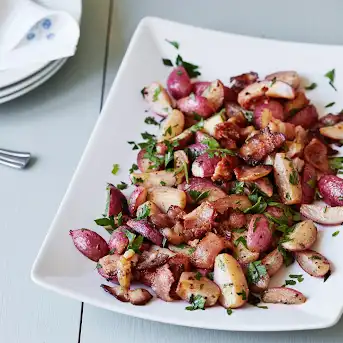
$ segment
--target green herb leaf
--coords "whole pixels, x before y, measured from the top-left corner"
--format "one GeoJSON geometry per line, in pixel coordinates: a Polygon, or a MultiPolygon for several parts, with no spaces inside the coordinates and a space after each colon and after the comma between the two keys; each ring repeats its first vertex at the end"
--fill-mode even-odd
{"type": "Polygon", "coordinates": [[[178,66],[183,66],[185,69],[190,78],[194,78],[200,75],[202,74],[198,71],[199,67],[199,66],[193,64],[188,62],[184,61],[180,55],[178,55],[175,63],[178,66]]]}
{"type": "Polygon", "coordinates": [[[133,145],[132,150],[136,150],[140,148],[139,147],[134,141],[128,141],[127,143],[131,145],[133,145]]]}
{"type": "Polygon", "coordinates": [[[124,190],[128,188],[128,184],[122,181],[121,182],[121,183],[116,185],[116,189],[117,188],[120,190],[124,190]]]}
{"type": "Polygon", "coordinates": [[[194,133],[203,128],[204,126],[204,121],[202,117],[201,120],[196,124],[190,127],[189,130],[194,133]]]}
{"type": "Polygon", "coordinates": [[[226,308],[228,309],[226,311],[228,315],[231,315],[233,312],[234,311],[230,308],[226,308]]]}
{"type": "Polygon", "coordinates": [[[208,278],[213,281],[213,276],[214,276],[213,272],[208,272],[207,275],[208,278]]]}
{"type": "Polygon", "coordinates": [[[169,59],[165,59],[163,58],[162,60],[164,65],[167,66],[173,66],[173,64],[171,60],[169,59]]]}
{"type": "Polygon", "coordinates": [[[248,264],[247,273],[247,279],[249,283],[257,283],[260,279],[263,276],[267,274],[267,272],[266,268],[262,263],[260,260],[258,261],[252,262],[248,264]]]}
{"type": "Polygon", "coordinates": [[[325,105],[325,108],[327,108],[331,107],[335,105],[335,102],[330,102],[332,103],[327,103],[329,104],[325,105]]]}
{"type": "Polygon", "coordinates": [[[103,217],[105,218],[94,219],[96,220],[94,220],[97,225],[105,227],[103,226],[113,226],[114,222],[109,218],[103,217]]]}
{"type": "Polygon", "coordinates": [[[259,214],[264,212],[267,207],[267,204],[265,200],[260,196],[257,197],[257,201],[255,200],[257,195],[256,194],[252,194],[248,196],[249,200],[250,200],[253,202],[255,202],[254,205],[248,208],[243,211],[245,213],[250,213],[259,214]]]}
{"type": "Polygon", "coordinates": [[[161,186],[166,186],[166,182],[162,181],[160,183],[161,186]]]}
{"type": "Polygon", "coordinates": [[[102,267],[103,266],[99,263],[96,264],[96,269],[101,269],[102,267]]]}
{"type": "MultiPolygon", "coordinates": [[[[163,91],[162,90],[160,86],[158,86],[154,91],[153,97],[152,101],[154,102],[158,101],[159,94],[163,91]]],[[[144,136],[143,139],[145,139],[144,136]]]]}
{"type": "Polygon", "coordinates": [[[335,231],[332,235],[332,237],[338,236],[337,235],[341,232],[339,230],[335,231]]]}
{"type": "Polygon", "coordinates": [[[210,191],[206,191],[202,192],[194,190],[190,190],[188,193],[195,203],[197,203],[202,200],[208,197],[210,193],[210,191]]]}
{"type": "Polygon", "coordinates": [[[132,164],[132,166],[129,170],[129,172],[130,174],[137,170],[138,170],[138,168],[137,164],[132,164]]]}
{"type": "Polygon", "coordinates": [[[335,76],[335,69],[333,69],[329,71],[325,74],[325,78],[326,76],[329,80],[329,83],[331,87],[335,89],[337,91],[336,87],[334,86],[335,76]]]}
{"type": "Polygon", "coordinates": [[[167,39],[165,39],[166,41],[177,49],[179,49],[179,43],[176,41],[171,41],[167,39]]]}
{"type": "Polygon", "coordinates": [[[254,118],[254,115],[252,111],[242,111],[244,116],[248,122],[248,123],[252,123],[254,118]]]}
{"type": "Polygon", "coordinates": [[[155,119],[154,117],[148,116],[150,117],[146,117],[144,121],[145,123],[151,125],[155,125],[159,126],[159,124],[155,119]]]}
{"type": "Polygon", "coordinates": [[[242,292],[239,292],[236,294],[242,297],[242,300],[246,300],[247,298],[246,293],[243,289],[242,292]]]}
{"type": "Polygon", "coordinates": [[[244,192],[244,182],[242,181],[234,181],[233,185],[230,191],[230,193],[235,194],[243,194],[244,192]]]}
{"type": "Polygon", "coordinates": [[[197,309],[205,310],[205,306],[206,300],[203,296],[199,295],[194,296],[193,293],[190,298],[190,300],[191,306],[187,306],[185,309],[190,311],[199,310],[197,309]]]}
{"type": "Polygon", "coordinates": [[[294,169],[293,169],[289,176],[289,182],[293,185],[295,185],[299,184],[299,176],[298,172],[294,169]]]}
{"type": "Polygon", "coordinates": [[[233,156],[234,156],[237,154],[231,150],[227,149],[221,149],[217,148],[215,149],[208,149],[205,151],[211,159],[212,158],[216,156],[219,157],[224,157],[228,155],[233,156]]]}
{"type": "Polygon", "coordinates": [[[207,145],[209,149],[216,149],[220,148],[220,144],[212,137],[208,137],[210,138],[206,138],[200,143],[207,145]]]}
{"type": "Polygon", "coordinates": [[[145,98],[146,93],[147,95],[146,87],[143,87],[140,92],[141,92],[142,97],[145,98]]]}
{"type": "Polygon", "coordinates": [[[343,169],[343,157],[337,157],[333,158],[329,158],[329,162],[330,168],[337,171],[338,170],[343,169]]]}
{"type": "Polygon", "coordinates": [[[278,249],[281,253],[283,255],[284,261],[284,265],[287,267],[294,263],[294,258],[292,254],[284,249],[280,244],[278,247],[278,249]]]}
{"type": "Polygon", "coordinates": [[[138,216],[137,215],[137,220],[141,220],[146,218],[149,217],[150,213],[150,207],[146,204],[144,204],[141,209],[138,216]]]}
{"type": "Polygon", "coordinates": [[[113,164],[112,173],[114,175],[116,175],[118,172],[120,168],[119,164],[113,164]]]}
{"type": "Polygon", "coordinates": [[[237,247],[240,243],[243,244],[244,247],[247,248],[247,242],[245,237],[241,236],[239,237],[234,241],[234,245],[237,247]]]}
{"type": "Polygon", "coordinates": [[[145,181],[143,179],[138,177],[138,178],[134,176],[132,176],[132,183],[135,184],[143,183],[145,181]]]}
{"type": "Polygon", "coordinates": [[[329,270],[324,276],[324,281],[322,282],[326,282],[327,280],[331,275],[331,270],[329,270]]]}
{"type": "Polygon", "coordinates": [[[195,277],[196,280],[200,280],[202,276],[203,275],[199,272],[196,272],[195,277]]]}
{"type": "Polygon", "coordinates": [[[284,285],[281,286],[283,287],[288,286],[289,285],[293,285],[291,286],[296,285],[296,281],[292,280],[286,280],[284,285]]]}
{"type": "Polygon", "coordinates": [[[305,90],[312,90],[316,88],[317,86],[317,84],[316,83],[312,83],[311,85],[305,87],[305,90]]]}
{"type": "Polygon", "coordinates": [[[276,78],[275,76],[271,81],[270,87],[272,87],[275,83],[277,79],[276,78]]]}

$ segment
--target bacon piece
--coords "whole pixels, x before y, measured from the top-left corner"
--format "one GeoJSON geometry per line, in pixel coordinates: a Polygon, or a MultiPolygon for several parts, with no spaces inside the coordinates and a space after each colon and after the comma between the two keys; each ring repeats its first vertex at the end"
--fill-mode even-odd
{"type": "Polygon", "coordinates": [[[343,114],[341,113],[336,115],[332,114],[328,114],[324,116],[319,119],[319,126],[322,127],[328,126],[332,126],[339,123],[339,122],[343,121],[343,114]]]}
{"type": "Polygon", "coordinates": [[[330,170],[328,160],[328,150],[325,144],[324,144],[319,140],[317,138],[313,138],[309,144],[305,147],[304,151],[304,155],[306,162],[307,162],[317,169],[323,172],[329,172],[330,170]]]}
{"type": "Polygon", "coordinates": [[[207,232],[211,230],[213,225],[216,214],[214,207],[211,203],[205,201],[199,206],[194,210],[183,217],[184,221],[184,234],[187,241],[197,238],[203,237],[207,232]]]}
{"type": "Polygon", "coordinates": [[[235,91],[235,92],[239,92],[245,88],[247,86],[257,81],[258,79],[258,74],[255,72],[252,71],[248,73],[239,74],[241,75],[234,76],[230,78],[230,82],[232,83],[231,89],[235,91]]]}
{"type": "Polygon", "coordinates": [[[238,162],[237,158],[234,156],[226,156],[221,159],[221,160],[216,166],[215,170],[212,177],[211,176],[212,181],[228,181],[232,179],[233,169],[237,166],[238,162]]]}
{"type": "Polygon", "coordinates": [[[254,167],[246,166],[240,166],[234,169],[235,177],[236,175],[237,180],[242,181],[253,181],[261,178],[269,174],[273,169],[273,167],[269,165],[259,165],[254,167]]]}
{"type": "Polygon", "coordinates": [[[180,277],[183,272],[187,272],[191,270],[190,258],[188,256],[180,254],[178,254],[168,260],[168,264],[169,268],[173,275],[175,281],[174,282],[171,287],[170,296],[175,299],[179,299],[179,297],[176,292],[176,290],[180,277]]]}
{"type": "Polygon", "coordinates": [[[239,126],[231,122],[225,121],[227,122],[221,123],[216,125],[214,137],[217,139],[222,140],[222,139],[227,140],[227,139],[238,140],[240,139],[240,133],[239,135],[240,130],[239,126]]]}
{"type": "Polygon", "coordinates": [[[130,302],[128,293],[125,289],[120,286],[111,286],[113,287],[103,284],[101,284],[101,288],[103,288],[105,292],[106,292],[113,296],[118,300],[122,302],[130,302]]]}
{"type": "Polygon", "coordinates": [[[173,226],[173,222],[170,217],[166,214],[162,213],[158,213],[150,216],[150,221],[159,229],[160,229],[173,226]]]}
{"type": "Polygon", "coordinates": [[[168,254],[163,253],[163,251],[156,250],[154,251],[144,251],[140,256],[137,266],[136,265],[136,270],[150,270],[155,269],[166,263],[170,257],[168,254]]]}
{"type": "Polygon", "coordinates": [[[148,290],[142,288],[138,288],[134,290],[130,290],[128,293],[129,300],[131,304],[138,306],[144,305],[148,303],[153,297],[148,290]]]}
{"type": "Polygon", "coordinates": [[[267,127],[247,140],[244,145],[240,148],[239,153],[240,157],[244,159],[248,163],[254,165],[261,161],[278,148],[282,146],[285,141],[285,136],[280,133],[272,133],[267,127]]]}
{"type": "Polygon", "coordinates": [[[195,251],[191,256],[191,260],[192,264],[198,268],[206,268],[210,269],[213,268],[215,259],[218,254],[225,248],[224,239],[209,231],[204,238],[200,242],[197,246],[195,251]]]}
{"type": "Polygon", "coordinates": [[[173,274],[170,269],[169,265],[165,264],[157,269],[154,275],[153,280],[151,286],[154,291],[159,298],[165,301],[169,302],[174,301],[174,300],[170,295],[171,288],[175,281],[173,274]]]}

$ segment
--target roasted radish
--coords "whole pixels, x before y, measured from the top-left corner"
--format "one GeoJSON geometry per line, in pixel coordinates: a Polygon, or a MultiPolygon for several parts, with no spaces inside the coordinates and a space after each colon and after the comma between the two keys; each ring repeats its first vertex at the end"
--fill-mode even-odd
{"type": "Polygon", "coordinates": [[[310,275],[316,277],[323,277],[329,273],[330,269],[330,264],[328,260],[324,256],[317,252],[312,250],[307,250],[295,253],[295,258],[303,270],[310,275]]]}
{"type": "Polygon", "coordinates": [[[278,303],[291,305],[296,304],[301,304],[307,301],[306,297],[302,294],[302,293],[290,288],[284,287],[273,287],[275,288],[270,288],[263,292],[261,296],[261,300],[266,303],[271,303],[278,304],[278,303]]]}

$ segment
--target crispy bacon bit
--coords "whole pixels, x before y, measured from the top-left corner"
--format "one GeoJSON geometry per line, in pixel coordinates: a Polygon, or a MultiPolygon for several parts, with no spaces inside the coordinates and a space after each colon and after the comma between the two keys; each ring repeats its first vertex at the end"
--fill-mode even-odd
{"type": "Polygon", "coordinates": [[[111,287],[104,284],[99,285],[108,293],[113,296],[117,299],[122,302],[128,302],[130,301],[129,296],[127,291],[120,286],[118,285],[111,287]]]}
{"type": "Polygon", "coordinates": [[[212,181],[228,181],[232,179],[233,170],[237,164],[238,162],[236,157],[234,156],[226,156],[221,159],[221,160],[216,166],[214,173],[212,177],[212,181]]]}
{"type": "Polygon", "coordinates": [[[140,256],[139,261],[136,267],[137,270],[150,270],[155,269],[162,265],[166,263],[170,257],[168,254],[163,253],[163,251],[157,250],[153,251],[144,251],[140,256]]]}
{"type": "Polygon", "coordinates": [[[214,137],[219,140],[225,139],[224,140],[230,139],[235,141],[240,139],[240,129],[236,124],[229,122],[225,122],[223,123],[217,124],[215,128],[215,132],[214,137]]]}
{"type": "Polygon", "coordinates": [[[155,275],[154,275],[151,287],[159,298],[165,301],[170,302],[174,300],[170,295],[171,288],[173,284],[175,281],[173,274],[170,269],[169,265],[165,264],[157,269],[155,275]]]}
{"type": "Polygon", "coordinates": [[[177,221],[183,218],[184,215],[186,215],[186,212],[179,207],[180,206],[173,205],[171,206],[170,206],[167,212],[168,217],[175,223],[177,221]]]}
{"type": "Polygon", "coordinates": [[[181,275],[184,272],[189,272],[191,269],[190,259],[189,257],[185,255],[177,254],[168,261],[169,268],[173,275],[175,281],[172,285],[170,293],[170,296],[175,299],[179,299],[179,297],[176,292],[177,285],[181,275]]]}
{"type": "Polygon", "coordinates": [[[211,230],[216,214],[214,207],[211,203],[205,201],[199,206],[194,210],[183,217],[184,221],[184,230],[185,228],[184,234],[187,241],[191,240],[195,238],[200,238],[204,236],[207,232],[211,230]]]}
{"type": "Polygon", "coordinates": [[[280,133],[272,133],[268,127],[264,129],[259,131],[259,133],[248,139],[243,146],[239,150],[240,157],[244,159],[248,163],[254,165],[261,161],[265,158],[276,149],[281,147],[285,141],[285,136],[280,133]]]}
{"type": "Polygon", "coordinates": [[[319,119],[319,123],[320,127],[331,126],[332,126],[339,123],[339,122],[343,121],[343,113],[341,113],[336,115],[332,114],[328,114],[319,119]]]}
{"type": "Polygon", "coordinates": [[[252,72],[252,71],[248,73],[244,73],[240,75],[235,76],[230,78],[230,83],[231,81],[232,85],[231,87],[234,91],[239,92],[245,88],[247,86],[257,81],[258,79],[258,75],[256,72],[252,72]]]}
{"type": "Polygon", "coordinates": [[[309,144],[305,147],[304,151],[304,155],[306,162],[307,162],[317,169],[323,172],[329,172],[330,170],[328,160],[328,150],[325,144],[324,144],[316,138],[313,138],[309,144]]]}
{"type": "Polygon", "coordinates": [[[273,167],[269,165],[259,165],[254,167],[246,166],[240,166],[235,168],[234,171],[237,180],[242,181],[253,181],[261,178],[269,174],[273,169],[273,167]]]}
{"type": "Polygon", "coordinates": [[[138,288],[134,290],[130,290],[128,293],[129,300],[131,304],[138,306],[144,305],[148,303],[153,297],[148,290],[142,288],[138,288]]]}
{"type": "Polygon", "coordinates": [[[223,237],[220,237],[215,234],[209,231],[204,238],[200,241],[191,257],[192,264],[198,268],[213,268],[215,259],[218,254],[225,248],[224,241],[223,237]]]}

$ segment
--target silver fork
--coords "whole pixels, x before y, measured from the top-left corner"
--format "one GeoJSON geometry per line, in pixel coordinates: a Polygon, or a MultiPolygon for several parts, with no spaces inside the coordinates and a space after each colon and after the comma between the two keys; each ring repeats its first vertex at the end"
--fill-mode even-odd
{"type": "Polygon", "coordinates": [[[27,152],[20,152],[3,149],[0,149],[0,164],[19,169],[21,169],[25,168],[28,164],[31,158],[31,154],[27,152]]]}

